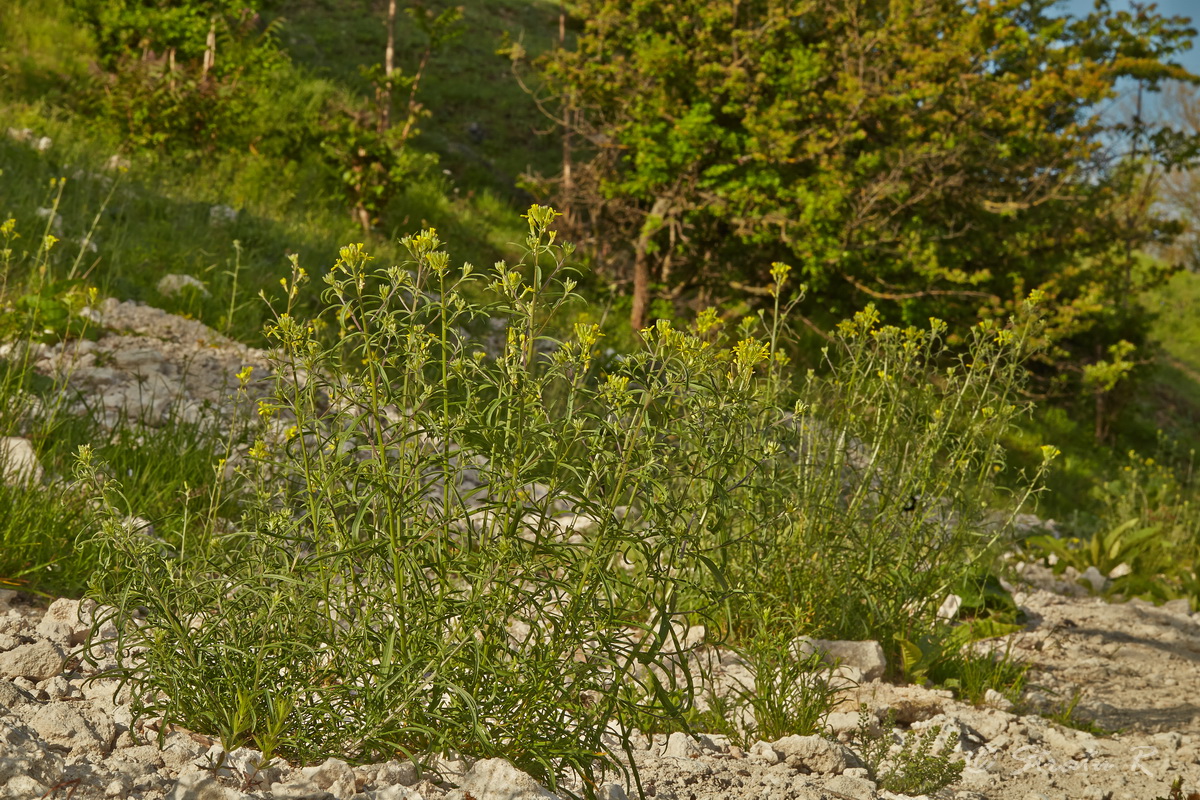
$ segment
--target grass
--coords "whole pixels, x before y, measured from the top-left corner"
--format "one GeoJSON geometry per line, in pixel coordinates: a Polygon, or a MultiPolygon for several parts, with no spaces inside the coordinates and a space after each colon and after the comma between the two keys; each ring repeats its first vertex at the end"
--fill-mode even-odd
{"type": "MultiPolygon", "coordinates": [[[[453,52],[434,62],[423,85],[422,102],[433,114],[424,124],[416,146],[437,154],[452,177],[452,191],[477,192],[486,187],[502,198],[529,202],[516,188],[516,179],[527,170],[550,174],[558,170],[561,146],[557,136],[546,133],[550,126],[532,99],[513,81],[508,60],[496,53],[508,41],[519,41],[534,54],[555,45],[560,5],[546,0],[479,0],[464,6],[463,36],[455,42],[453,52]]],[[[272,4],[268,13],[284,21],[281,38],[295,61],[314,75],[339,83],[365,100],[372,94],[372,87],[357,67],[366,54],[381,61],[386,41],[382,12],[378,4],[359,0],[299,0],[272,4]]],[[[412,73],[418,42],[416,28],[402,19],[397,28],[397,66],[412,73]]],[[[417,217],[401,223],[401,233],[419,224],[417,217]]]]}
{"type": "Polygon", "coordinates": [[[949,368],[940,387],[917,381],[938,349],[940,332],[881,328],[870,309],[846,324],[829,374],[793,397],[782,347],[783,319],[748,320],[728,332],[709,314],[688,331],[660,322],[637,351],[600,370],[598,327],[580,324],[566,340],[548,338],[556,315],[578,304],[568,246],[555,241],[552,210],[535,206],[528,211],[527,257],[516,267],[454,269],[432,230],[404,239],[410,258],[400,266],[377,266],[362,248],[348,245],[325,278],[327,311],[309,318],[296,306],[308,274],[296,262],[268,335],[276,345],[276,390],[259,414],[281,422],[255,442],[243,479],[241,519],[218,522],[218,512],[189,514],[171,552],[129,530],[118,497],[120,482],[102,474],[93,451],[81,456],[80,479],[109,511],[101,530],[86,543],[99,554],[91,595],[110,607],[121,632],[119,673],[143,700],[137,711],[220,736],[227,749],[246,744],[307,763],[331,755],[365,761],[451,750],[475,757],[504,757],[554,787],[574,776],[591,785],[605,770],[622,769],[603,737],[619,732],[617,748],[627,750],[635,727],[657,718],[668,729],[717,719],[691,715],[698,689],[712,678],[682,644],[686,625],[705,624],[712,644],[728,643],[748,655],[756,685],[709,712],[754,719],[741,737],[816,731],[835,694],[815,661],[796,660],[790,646],[795,634],[892,639],[934,627],[937,602],[966,562],[985,558],[1004,530],[980,536],[981,498],[967,488],[994,473],[995,439],[1018,407],[1011,402],[1028,321],[976,332],[970,368],[949,368]],[[480,314],[499,315],[508,322],[498,353],[464,335],[464,322],[480,314]],[[922,447],[905,447],[894,433],[898,428],[924,430],[922,447]],[[832,604],[815,570],[842,586],[842,603],[832,604]],[[948,499],[914,511],[898,501],[908,496],[948,499]],[[498,299],[488,307],[470,300],[485,281],[498,299]],[[906,475],[900,486],[883,483],[882,476],[906,475]],[[838,578],[868,574],[867,585],[838,578]]]}
{"type": "MultiPolygon", "coordinates": [[[[198,159],[194,153],[129,149],[119,130],[66,93],[71,82],[90,87],[85,69],[96,51],[78,26],[64,26],[71,14],[60,0],[47,4],[17,0],[0,12],[13,33],[0,53],[0,72],[9,78],[0,83],[0,130],[27,128],[54,141],[51,149],[40,153],[27,144],[0,137],[0,167],[9,190],[0,201],[0,216],[14,216],[22,230],[32,230],[34,208],[46,207],[49,181],[67,177],[70,183],[60,206],[66,243],[77,243],[96,220],[95,251],[85,254],[81,270],[103,294],[149,302],[170,311],[190,315],[246,341],[258,341],[267,316],[257,294],[279,295],[276,277],[292,253],[309,265],[331,263],[341,245],[364,237],[332,189],[330,169],[313,147],[289,150],[286,141],[304,142],[324,103],[355,91],[306,72],[303,61],[279,80],[285,90],[260,97],[261,126],[283,132],[285,144],[261,150],[218,151],[198,159]],[[162,297],[154,288],[164,272],[190,274],[207,284],[209,296],[162,297]],[[218,204],[239,211],[230,224],[211,224],[211,208],[218,204]],[[129,170],[105,170],[111,157],[128,150],[129,170]],[[234,265],[240,258],[240,279],[230,315],[234,265]],[[58,42],[74,42],[74,48],[48,46],[64,27],[71,28],[58,42]]],[[[458,193],[457,178],[436,168],[411,176],[388,208],[379,230],[368,239],[383,257],[397,257],[396,235],[416,227],[435,227],[456,239],[468,259],[485,264],[515,252],[510,244],[521,240],[520,228],[512,224],[511,192],[493,181],[458,193]]],[[[330,29],[318,5],[297,8],[295,35],[330,29]]],[[[496,137],[496,151],[512,155],[526,131],[496,137]]],[[[478,86],[491,99],[467,98],[458,101],[475,109],[494,106],[494,91],[478,86]]],[[[482,59],[485,39],[474,38],[466,51],[482,59]]],[[[431,91],[439,91],[439,78],[430,78],[431,91]]],[[[497,56],[496,68],[508,69],[497,56]]]]}
{"type": "Polygon", "coordinates": [[[1110,736],[1120,731],[1105,729],[1091,720],[1077,716],[1075,712],[1082,697],[1082,689],[1076,689],[1072,694],[1070,699],[1058,704],[1057,708],[1044,715],[1047,719],[1065,727],[1086,732],[1096,736],[1110,736]]]}
{"type": "MultiPolygon", "coordinates": [[[[1022,391],[1024,346],[1036,333],[1036,310],[1006,326],[961,332],[883,327],[870,307],[848,321],[803,364],[789,364],[788,312],[802,301],[779,266],[774,312],[740,321],[710,313],[636,334],[618,329],[574,254],[553,236],[552,212],[534,207],[521,223],[520,173],[556,171],[560,143],[539,133],[542,119],[495,50],[514,39],[535,53],[557,41],[557,3],[481,0],[465,10],[465,36],[431,65],[419,99],[431,112],[411,147],[425,167],[409,174],[366,234],[352,219],[315,141],[322,114],[369,104],[372,86],[357,68],[383,54],[382,11],[373,4],[304,0],[266,5],[290,59],[246,122],[247,140],[211,149],[132,145],[118,120],[97,116],[96,43],[60,1],[15,0],[0,7],[0,129],[27,128],[54,141],[46,151],[0,136],[1,214],[23,238],[5,240],[2,337],[10,344],[93,335],[80,311],[99,294],[134,299],[199,319],[241,341],[274,347],[280,376],[255,428],[236,427],[232,438],[175,420],[150,434],[133,420],[109,429],[54,402],[63,389],[11,354],[0,366],[0,434],[29,437],[50,477],[37,486],[0,488],[0,573],[5,583],[48,594],[92,593],[123,619],[144,612],[145,626],[121,633],[121,673],[135,684],[145,713],[297,761],[418,757],[435,751],[505,757],[551,785],[586,786],[613,769],[632,732],[718,731],[738,741],[816,732],[833,699],[826,667],[793,656],[795,635],[881,640],[896,679],[928,680],[978,704],[990,688],[1017,700],[1026,668],[972,643],[1016,623],[988,587],[1013,514],[1041,497],[1044,514],[1086,507],[1069,532],[1102,543],[1129,518],[1163,533],[1120,592],[1153,596],[1157,584],[1195,598],[1192,487],[1186,472],[1145,463],[1158,428],[1183,441],[1196,436],[1200,338],[1187,305],[1200,296],[1200,279],[1186,273],[1156,297],[1164,359],[1153,368],[1153,392],[1130,403],[1118,429],[1142,453],[1114,471],[1113,449],[1096,448],[1087,419],[1051,407],[1030,412],[1022,391]],[[756,685],[715,697],[705,651],[682,645],[688,627],[704,624],[709,644],[740,652],[756,685]],[[165,272],[194,275],[207,289],[166,297],[155,288],[165,272]],[[935,613],[950,592],[966,598],[967,623],[948,627],[935,613]],[[253,441],[252,458],[228,481],[220,458],[253,441]],[[455,263],[501,264],[486,270],[453,267],[440,239],[454,242],[455,263]],[[234,220],[213,222],[218,204],[237,210],[234,220]],[[504,323],[489,350],[490,319],[504,323]]],[[[909,740],[888,786],[924,789],[954,777],[929,740],[909,740]]],[[[416,34],[400,26],[400,65],[411,71],[416,34]]]]}
{"type": "Polygon", "coordinates": [[[880,789],[911,796],[934,794],[959,780],[965,765],[964,760],[954,758],[954,746],[948,739],[938,742],[943,729],[936,725],[919,734],[915,731],[908,731],[899,743],[893,741],[894,718],[890,716],[881,724],[879,733],[872,733],[874,726],[865,703],[860,709],[859,726],[852,738],[852,744],[856,747],[872,781],[876,782],[880,789]]]}

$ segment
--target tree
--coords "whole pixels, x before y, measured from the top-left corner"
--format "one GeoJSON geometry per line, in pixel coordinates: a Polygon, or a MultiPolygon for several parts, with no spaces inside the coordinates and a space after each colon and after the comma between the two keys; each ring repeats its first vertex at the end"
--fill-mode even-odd
{"type": "Polygon", "coordinates": [[[1141,148],[1137,158],[1175,165],[1183,156],[1154,129],[1106,120],[1102,110],[1122,78],[1137,78],[1150,91],[1166,79],[1197,80],[1171,59],[1195,33],[1182,18],[1164,18],[1149,7],[1114,13],[1103,0],[1085,18],[1056,18],[1051,0],[744,0],[715,4],[699,0],[585,0],[575,5],[583,26],[574,50],[551,50],[539,64],[546,106],[570,101],[569,125],[578,143],[570,196],[555,198],[591,227],[593,240],[627,243],[608,267],[633,284],[632,325],[644,326],[653,283],[675,295],[730,296],[738,286],[766,290],[772,261],[790,261],[825,307],[858,305],[870,298],[895,321],[922,320],[929,314],[959,320],[1004,315],[1036,288],[1056,305],[1050,332],[1074,357],[1077,342],[1103,330],[1102,353],[1129,325],[1110,314],[1146,277],[1128,267],[1132,250],[1176,233],[1170,221],[1153,212],[1128,213],[1146,172],[1131,159],[1135,133],[1141,148]]]}
{"type": "MultiPolygon", "coordinates": [[[[1164,255],[1176,263],[1194,270],[1200,269],[1200,169],[1180,167],[1166,173],[1162,178],[1160,195],[1170,214],[1179,219],[1185,226],[1185,232],[1164,255]]],[[[1163,104],[1170,112],[1167,122],[1176,128],[1180,134],[1194,136],[1200,135],[1200,95],[1193,86],[1181,82],[1171,86],[1165,95],[1167,101],[1163,104]]]]}

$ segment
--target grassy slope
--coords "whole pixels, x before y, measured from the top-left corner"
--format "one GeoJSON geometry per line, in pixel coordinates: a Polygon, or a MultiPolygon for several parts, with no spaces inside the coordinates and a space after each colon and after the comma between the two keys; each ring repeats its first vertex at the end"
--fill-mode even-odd
{"type": "MultiPolygon", "coordinates": [[[[0,26],[8,35],[0,49],[0,128],[26,128],[55,142],[46,153],[0,138],[0,169],[4,170],[0,215],[16,217],[21,231],[40,230],[32,210],[51,205],[50,179],[72,177],[61,207],[67,247],[78,243],[103,207],[94,239],[101,249],[83,260],[89,277],[105,292],[196,316],[243,339],[255,341],[266,314],[257,292],[274,293],[290,252],[316,275],[332,262],[341,244],[365,239],[330,187],[328,170],[315,155],[290,161],[241,151],[199,160],[167,152],[127,151],[116,132],[73,107],[68,89],[88,79],[95,47],[59,1],[17,0],[0,10],[0,26]],[[212,297],[163,298],[153,286],[167,272],[189,273],[208,283],[212,297]],[[103,166],[114,153],[125,151],[133,163],[110,198],[103,166]],[[209,209],[219,203],[242,212],[231,225],[210,225],[209,209]]],[[[558,23],[548,6],[534,3],[476,3],[466,10],[462,39],[431,65],[421,98],[431,113],[415,146],[442,158],[441,168],[411,182],[389,208],[367,246],[382,259],[397,258],[396,237],[430,225],[455,244],[455,257],[482,265],[513,256],[523,231],[517,213],[529,199],[514,187],[519,171],[554,169],[555,142],[535,132],[543,123],[533,103],[511,79],[508,63],[494,53],[508,35],[548,47],[550,26],[558,23]],[[486,132],[482,142],[475,142],[466,131],[471,122],[486,132]]],[[[277,4],[275,12],[285,19],[281,34],[302,78],[289,96],[263,98],[262,114],[289,114],[288,105],[331,93],[358,94],[369,90],[357,67],[382,56],[383,30],[379,15],[364,4],[308,0],[277,4]]],[[[411,54],[411,29],[402,25],[399,52],[411,54]]]]}
{"type": "MultiPolygon", "coordinates": [[[[26,127],[55,141],[45,154],[0,136],[0,216],[14,215],[22,232],[41,231],[33,210],[51,204],[50,178],[75,175],[63,196],[64,243],[58,259],[64,275],[78,254],[78,243],[103,206],[95,237],[101,249],[79,263],[105,292],[194,315],[245,340],[255,342],[266,313],[256,294],[275,294],[289,252],[297,252],[308,271],[318,274],[332,261],[340,245],[364,238],[329,187],[328,173],[318,159],[280,160],[244,151],[201,161],[164,153],[138,151],[112,194],[102,165],[123,146],[117,134],[71,106],[71,88],[89,78],[94,46],[58,0],[12,0],[0,9],[0,127],[26,127]],[[208,283],[212,296],[161,297],[153,286],[166,271],[193,274],[208,283]],[[215,203],[242,209],[238,220],[229,226],[210,226],[209,209],[215,203]]],[[[520,40],[532,53],[555,44],[559,4],[535,0],[475,0],[464,7],[463,37],[431,64],[420,97],[430,112],[415,147],[439,156],[439,169],[409,185],[390,207],[368,246],[384,260],[396,257],[395,236],[432,224],[453,246],[454,257],[482,265],[512,255],[523,234],[516,214],[528,199],[515,186],[522,171],[553,173],[558,159],[558,141],[542,132],[551,126],[514,81],[507,61],[495,53],[507,40],[520,40]]],[[[1032,455],[1043,442],[1056,443],[1065,452],[1041,511],[1062,518],[1087,505],[1090,485],[1113,469],[1127,448],[1153,449],[1156,429],[1165,430],[1186,452],[1200,436],[1200,330],[1189,311],[1200,298],[1200,278],[1186,273],[1145,301],[1164,310],[1155,330],[1164,355],[1151,366],[1144,392],[1130,403],[1113,448],[1096,447],[1085,415],[1045,409],[1015,439],[1032,455]]],[[[330,92],[365,98],[371,89],[358,67],[381,59],[384,42],[382,3],[369,0],[281,0],[270,5],[268,15],[282,20],[280,36],[303,80],[291,95],[264,99],[263,114],[290,114],[290,106],[330,92]]],[[[398,27],[398,64],[409,71],[414,67],[416,33],[404,17],[398,27]]]]}
{"type": "Polygon", "coordinates": [[[1151,357],[1139,367],[1141,371],[1136,390],[1124,396],[1124,406],[1107,445],[1096,444],[1090,408],[1072,409],[1054,406],[1040,407],[1029,422],[1013,435],[1011,444],[1016,450],[1015,467],[1027,467],[1037,462],[1039,445],[1049,442],[1064,450],[1049,480],[1050,491],[1042,496],[1038,513],[1064,522],[1077,518],[1084,527],[1094,523],[1092,491],[1095,485],[1116,475],[1125,465],[1130,451],[1173,460],[1186,471],[1190,451],[1200,447],[1200,320],[1195,313],[1200,307],[1200,274],[1185,270],[1176,274],[1168,284],[1143,296],[1142,302],[1157,315],[1150,332],[1151,357]]]}

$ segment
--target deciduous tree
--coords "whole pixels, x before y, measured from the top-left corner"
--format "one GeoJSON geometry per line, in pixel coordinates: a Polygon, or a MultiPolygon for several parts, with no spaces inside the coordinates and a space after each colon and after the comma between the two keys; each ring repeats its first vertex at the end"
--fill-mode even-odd
{"type": "Polygon", "coordinates": [[[870,299],[895,321],[918,321],[931,314],[958,320],[1005,315],[1034,288],[1053,304],[1050,332],[1064,359],[1082,356],[1099,336],[1099,354],[1130,331],[1120,309],[1150,275],[1129,268],[1130,255],[1145,244],[1173,236],[1176,226],[1148,206],[1136,208],[1146,160],[1180,164],[1186,148],[1151,124],[1113,121],[1103,113],[1122,79],[1135,78],[1150,92],[1166,79],[1196,80],[1173,60],[1194,33],[1183,18],[1165,18],[1150,7],[1115,12],[1102,0],[1086,17],[1061,17],[1051,0],[678,0],[583,0],[575,5],[582,27],[574,49],[554,49],[539,63],[546,108],[557,97],[571,108],[561,120],[583,144],[557,200],[590,226],[594,243],[625,243],[608,261],[610,270],[633,285],[632,324],[642,327],[655,284],[675,296],[695,292],[728,297],[769,284],[768,267],[776,259],[792,262],[824,309],[836,305],[839,315],[870,299]]]}

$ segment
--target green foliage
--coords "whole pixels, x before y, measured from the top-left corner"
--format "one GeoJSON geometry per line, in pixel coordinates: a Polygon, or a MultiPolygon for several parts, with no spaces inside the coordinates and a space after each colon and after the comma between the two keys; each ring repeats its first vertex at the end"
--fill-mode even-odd
{"type": "Polygon", "coordinates": [[[966,762],[954,758],[954,747],[949,741],[937,742],[942,731],[941,726],[932,726],[919,735],[914,731],[907,731],[899,744],[893,741],[894,718],[891,712],[880,724],[880,733],[873,733],[873,724],[867,707],[864,703],[860,708],[859,726],[852,738],[852,744],[867,768],[870,779],[876,782],[880,789],[906,795],[931,795],[959,781],[966,762]]]}
{"type": "Polygon", "coordinates": [[[1091,491],[1097,512],[1091,519],[1077,516],[1071,524],[1076,532],[1061,539],[1047,534],[1029,537],[1025,543],[1030,552],[1049,561],[1059,575],[1069,566],[1081,573],[1091,566],[1112,579],[1105,590],[1105,595],[1134,596],[1160,603],[1183,597],[1200,605],[1200,575],[1196,572],[1200,561],[1200,541],[1197,537],[1197,504],[1191,478],[1191,458],[1173,465],[1169,448],[1159,447],[1165,462],[1130,451],[1118,476],[1098,485],[1091,491]]]}
{"type": "MultiPolygon", "coordinates": [[[[899,643],[926,634],[935,623],[937,603],[976,566],[988,563],[995,547],[1005,541],[1005,518],[990,511],[995,476],[1003,459],[1002,436],[1023,412],[1019,394],[1022,351],[1037,323],[1031,311],[1004,329],[987,324],[972,328],[970,354],[951,367],[937,368],[947,354],[944,323],[935,320],[929,330],[880,326],[877,312],[869,308],[841,326],[836,341],[825,351],[829,372],[824,378],[810,373],[796,415],[770,432],[792,457],[760,467],[763,479],[792,492],[756,534],[731,551],[728,568],[739,584],[753,588],[801,615],[820,636],[837,639],[879,639],[897,665],[899,643]]],[[[1033,494],[1041,473],[1058,452],[1048,447],[1038,473],[1029,475],[1011,504],[1017,508],[1033,494]]]]}
{"type": "Polygon", "coordinates": [[[174,419],[150,437],[131,420],[121,420],[112,428],[96,423],[104,412],[71,406],[78,400],[63,375],[51,377],[35,370],[35,363],[47,355],[42,345],[53,344],[64,352],[97,333],[91,317],[98,293],[80,281],[56,278],[58,241],[49,231],[63,196],[63,182],[52,183],[50,210],[42,237],[22,238],[13,218],[0,222],[0,345],[5,355],[0,360],[0,436],[22,437],[32,442],[47,478],[0,486],[0,571],[9,585],[40,593],[75,594],[83,592],[95,566],[96,552],[85,543],[88,530],[97,520],[85,491],[58,477],[70,471],[75,449],[86,441],[126,483],[127,496],[120,510],[120,525],[137,516],[155,526],[156,541],[168,552],[177,542],[180,508],[190,515],[201,497],[216,511],[228,516],[237,512],[220,489],[223,478],[213,470],[213,454],[223,447],[212,428],[174,419]]]}
{"type": "Polygon", "coordinates": [[[1156,800],[1195,800],[1197,793],[1193,792],[1185,796],[1183,792],[1183,777],[1177,777],[1172,783],[1169,796],[1168,798],[1156,798],[1156,800]]]}
{"type": "Polygon", "coordinates": [[[217,24],[227,27],[233,22],[257,14],[256,3],[242,0],[78,0],[72,0],[75,7],[92,26],[106,64],[111,67],[127,55],[138,55],[147,50],[161,53],[174,50],[181,61],[192,61],[202,58],[206,50],[209,31],[217,24]]]}
{"type": "MultiPolygon", "coordinates": [[[[1106,120],[1100,109],[1122,78],[1135,78],[1153,91],[1166,79],[1193,79],[1171,61],[1194,33],[1181,18],[1112,10],[1104,2],[1083,18],[1061,18],[1048,2],[906,4],[761,0],[734,6],[686,0],[664,15],[658,3],[590,0],[575,8],[582,27],[575,46],[544,54],[540,75],[579,151],[571,181],[554,184],[562,202],[594,229],[599,243],[627,243],[636,290],[660,280],[676,295],[691,288],[733,297],[769,284],[766,265],[777,259],[794,262],[823,309],[876,300],[887,319],[911,324],[932,314],[958,323],[1009,316],[1032,290],[1044,291],[1046,320],[1043,378],[1058,395],[1080,392],[1083,366],[1108,360],[1088,374],[1094,388],[1121,364],[1106,354],[1108,346],[1144,338],[1144,315],[1130,299],[1165,276],[1133,268],[1134,248],[1171,235],[1178,227],[1141,204],[1145,160],[1169,167],[1188,160],[1195,148],[1144,121],[1132,126],[1106,120]]],[[[1096,410],[1103,434],[1113,402],[1096,410]]]]}
{"type": "Polygon", "coordinates": [[[365,232],[378,222],[381,213],[401,190],[403,183],[437,160],[431,155],[412,152],[408,147],[410,140],[418,134],[417,122],[430,113],[417,99],[420,85],[431,59],[461,35],[462,8],[451,8],[439,13],[414,5],[405,9],[424,39],[421,57],[412,75],[395,69],[390,73],[379,67],[364,68],[364,75],[369,76],[375,88],[375,106],[357,113],[347,110],[340,111],[333,122],[325,125],[321,148],[343,192],[365,232]],[[407,94],[403,120],[392,121],[394,96],[398,92],[407,94]]]}
{"type": "Polygon", "coordinates": [[[738,648],[754,677],[754,685],[735,692],[733,707],[739,716],[745,707],[753,714],[753,724],[744,730],[738,730],[737,740],[748,746],[758,740],[772,742],[789,735],[811,735],[822,731],[825,718],[834,705],[839,693],[831,679],[832,668],[822,662],[823,653],[815,652],[803,657],[797,655],[795,642],[801,631],[795,624],[773,617],[783,609],[764,609],[761,616],[751,621],[752,633],[742,636],[738,648]]]}
{"type": "Polygon", "coordinates": [[[31,253],[27,247],[16,247],[22,235],[17,231],[16,218],[0,220],[0,307],[4,312],[0,317],[0,341],[26,340],[48,342],[90,335],[92,327],[84,312],[95,304],[96,293],[74,277],[74,266],[67,277],[55,276],[52,254],[61,239],[51,233],[58,216],[65,180],[51,182],[51,201],[46,211],[46,220],[36,249],[31,253]]]}
{"type": "Polygon", "coordinates": [[[119,124],[132,144],[151,147],[180,146],[209,150],[252,145],[264,132],[245,125],[264,92],[272,91],[284,76],[292,80],[286,56],[277,45],[275,25],[262,28],[254,6],[228,0],[191,0],[182,3],[159,0],[124,0],[115,3],[76,0],[75,7],[93,29],[106,72],[90,99],[96,110],[119,124]]]}
{"type": "MultiPolygon", "coordinates": [[[[578,323],[568,338],[550,338],[555,319],[577,300],[567,261],[572,249],[555,241],[552,209],[531,207],[526,258],[517,269],[498,263],[489,282],[497,304],[481,307],[467,290],[482,278],[469,264],[455,272],[432,230],[405,239],[409,263],[376,269],[361,246],[347,246],[327,278],[326,311],[310,319],[294,315],[306,274],[296,261],[269,335],[277,346],[276,387],[259,411],[266,425],[249,451],[244,512],[238,524],[218,522],[216,511],[186,514],[169,549],[121,525],[120,496],[85,451],[79,475],[111,511],[94,540],[99,566],[91,591],[122,622],[143,608],[144,623],[122,629],[120,674],[132,683],[143,713],[306,761],[332,754],[357,759],[451,750],[479,757],[501,756],[552,784],[570,771],[591,779],[616,764],[600,736],[646,724],[668,730],[712,723],[736,735],[776,736],[816,730],[833,699],[825,667],[794,655],[791,643],[800,631],[875,638],[932,624],[934,592],[1000,534],[978,535],[983,507],[964,482],[993,472],[993,439],[1018,409],[1009,400],[1024,328],[979,326],[973,360],[942,373],[945,392],[924,393],[916,379],[941,334],[880,328],[871,310],[846,325],[830,378],[809,381],[807,402],[791,403],[780,319],[750,318],[725,335],[715,313],[703,313],[688,332],[661,322],[646,332],[643,348],[598,370],[598,326],[578,323]],[[687,625],[700,622],[719,645],[726,629],[755,675],[755,687],[696,710],[705,668],[682,644],[687,625]],[[917,461],[874,435],[913,422],[920,416],[928,452],[917,461]],[[492,352],[465,334],[472,316],[507,316],[502,342],[492,352]],[[904,511],[897,499],[917,492],[951,503],[904,511]],[[817,574],[841,587],[835,608],[817,574]],[[877,479],[885,473],[914,481],[891,487],[877,479]],[[753,711],[754,730],[743,730],[744,710],[753,711]]],[[[774,279],[783,288],[789,270],[777,264],[774,279]]]]}
{"type": "MultiPolygon", "coordinates": [[[[357,759],[450,749],[476,756],[503,756],[546,781],[572,769],[588,776],[609,759],[599,736],[634,711],[614,687],[625,681],[651,682],[678,645],[672,622],[685,612],[704,612],[698,575],[711,569],[710,544],[694,539],[708,513],[720,513],[731,501],[713,496],[711,479],[749,459],[725,429],[697,427],[692,420],[711,402],[735,412],[755,396],[752,364],[711,375],[714,385],[685,392],[679,376],[697,372],[706,356],[667,336],[634,368],[599,381],[589,378],[597,330],[585,326],[545,357],[540,348],[553,313],[573,299],[560,248],[547,228],[554,214],[531,208],[527,279],[501,263],[492,283],[512,317],[503,353],[494,358],[462,335],[460,324],[482,310],[468,304],[462,290],[477,277],[468,265],[454,275],[432,231],[405,240],[414,260],[404,268],[371,269],[362,249],[349,246],[328,279],[330,312],[309,324],[281,311],[272,333],[280,348],[279,387],[263,413],[287,415],[286,430],[250,450],[264,465],[256,484],[260,500],[234,532],[202,528],[188,533],[188,554],[172,561],[115,525],[97,539],[105,563],[93,590],[127,614],[140,605],[149,608],[143,657],[123,667],[140,689],[165,692],[143,710],[225,736],[228,744],[264,742],[302,760],[333,752],[357,759]],[[578,531],[555,510],[565,505],[594,522],[578,531]],[[340,333],[333,345],[324,346],[313,336],[322,325],[340,333]],[[486,496],[455,479],[469,471],[488,488],[486,496]],[[271,702],[296,709],[271,726],[271,702]],[[680,422],[689,426],[687,438],[665,435],[680,422]],[[361,663],[361,652],[383,653],[378,664],[361,663]],[[187,620],[207,619],[200,633],[189,634],[187,620]],[[329,609],[346,616],[345,624],[329,625],[329,609]],[[653,362],[665,366],[658,376],[644,368],[653,362]]],[[[304,274],[297,266],[288,290],[292,299],[304,274]]]]}
{"type": "Polygon", "coordinates": [[[1076,710],[1083,695],[1082,689],[1076,688],[1072,693],[1070,699],[1056,704],[1049,712],[1044,714],[1047,719],[1065,727],[1087,732],[1095,736],[1110,736],[1118,731],[1105,729],[1092,720],[1078,716],[1076,710]]]}

